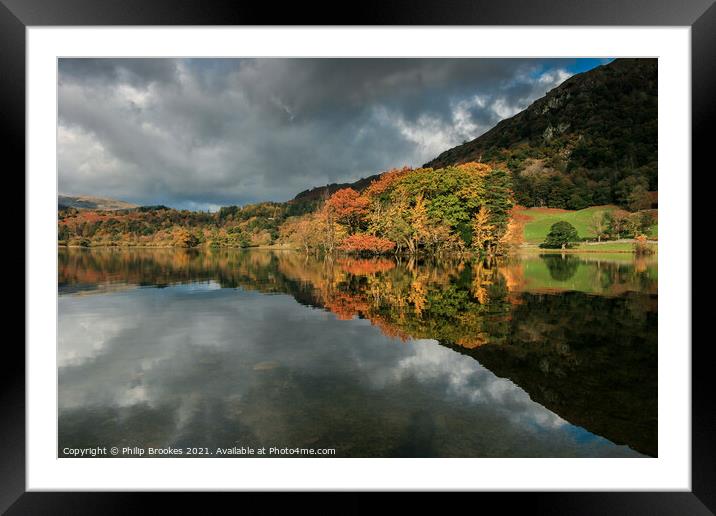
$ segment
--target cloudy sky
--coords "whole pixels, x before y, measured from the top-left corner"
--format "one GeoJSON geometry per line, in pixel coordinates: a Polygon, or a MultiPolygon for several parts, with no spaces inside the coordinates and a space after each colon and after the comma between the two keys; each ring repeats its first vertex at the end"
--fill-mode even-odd
{"type": "Polygon", "coordinates": [[[513,115],[573,74],[598,66],[608,60],[588,59],[261,59],[59,59],[59,90],[58,164],[60,193],[106,196],[139,204],[163,204],[179,208],[216,210],[219,206],[268,200],[285,201],[309,187],[354,180],[402,165],[419,166],[449,148],[480,135],[502,119],[513,115]]]}

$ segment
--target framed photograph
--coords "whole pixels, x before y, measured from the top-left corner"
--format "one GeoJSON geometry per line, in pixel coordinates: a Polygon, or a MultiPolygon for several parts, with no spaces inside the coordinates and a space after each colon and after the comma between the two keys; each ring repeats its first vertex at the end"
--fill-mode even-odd
{"type": "Polygon", "coordinates": [[[692,343],[692,168],[706,169],[706,129],[713,121],[716,9],[711,1],[607,2],[585,6],[566,1],[459,2],[448,10],[437,2],[406,8],[395,2],[349,20],[321,19],[308,12],[194,2],[170,3],[1,0],[2,107],[6,148],[25,172],[26,349],[14,348],[3,384],[1,509],[9,514],[126,512],[137,505],[134,492],[405,491],[530,492],[504,503],[578,514],[714,514],[714,425],[710,363],[692,343]]]}

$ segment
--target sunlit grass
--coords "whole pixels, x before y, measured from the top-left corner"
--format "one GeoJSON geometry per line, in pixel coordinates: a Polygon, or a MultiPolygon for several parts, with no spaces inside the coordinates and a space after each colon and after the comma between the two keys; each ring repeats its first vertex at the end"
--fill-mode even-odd
{"type": "Polygon", "coordinates": [[[536,208],[525,209],[521,214],[531,219],[525,223],[524,232],[525,241],[529,243],[538,243],[544,241],[545,238],[553,224],[559,221],[566,221],[573,225],[581,238],[596,238],[596,236],[590,227],[589,227],[594,214],[617,210],[618,207],[611,205],[595,206],[576,211],[536,208]]]}

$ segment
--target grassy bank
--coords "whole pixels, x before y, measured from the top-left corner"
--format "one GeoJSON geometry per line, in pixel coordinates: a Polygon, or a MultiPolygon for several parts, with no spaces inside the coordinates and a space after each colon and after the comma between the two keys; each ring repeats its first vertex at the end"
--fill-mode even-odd
{"type": "MultiPolygon", "coordinates": [[[[631,241],[619,241],[617,242],[589,243],[582,243],[576,244],[574,248],[564,250],[558,249],[544,249],[540,248],[535,244],[527,244],[519,250],[524,253],[548,254],[552,253],[557,254],[574,253],[578,254],[587,253],[634,253],[634,243],[631,241]]],[[[656,252],[657,245],[651,244],[656,252]]]]}
{"type": "MultiPolygon", "coordinates": [[[[589,227],[595,214],[620,210],[617,206],[609,205],[591,207],[575,211],[552,208],[530,208],[518,210],[517,215],[524,223],[524,241],[528,244],[537,244],[544,241],[553,224],[560,221],[567,221],[575,227],[580,237],[585,238],[596,238],[594,231],[589,227]]],[[[658,225],[655,225],[648,234],[649,238],[656,239],[658,235],[658,225]]],[[[603,251],[620,251],[623,246],[616,242],[613,249],[604,248],[603,251]]],[[[604,243],[603,246],[611,243],[604,243]]]]}

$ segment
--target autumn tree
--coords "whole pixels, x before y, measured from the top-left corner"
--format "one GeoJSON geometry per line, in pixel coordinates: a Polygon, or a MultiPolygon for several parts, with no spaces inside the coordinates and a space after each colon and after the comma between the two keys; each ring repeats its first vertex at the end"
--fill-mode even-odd
{"type": "Polygon", "coordinates": [[[620,238],[627,230],[627,212],[620,210],[616,210],[612,212],[605,212],[605,218],[608,227],[607,231],[612,238],[620,238]]]}
{"type": "Polygon", "coordinates": [[[430,229],[429,227],[430,223],[425,205],[424,199],[421,193],[416,199],[410,214],[410,221],[413,231],[411,242],[409,244],[410,252],[415,252],[420,244],[425,243],[428,239],[430,229]]]}
{"type": "Polygon", "coordinates": [[[414,252],[414,242],[413,238],[414,230],[410,222],[410,210],[405,202],[390,203],[385,205],[381,202],[375,202],[368,216],[368,234],[380,235],[396,243],[396,252],[400,253],[404,248],[414,252]]]}
{"type": "Polygon", "coordinates": [[[365,197],[361,196],[358,192],[351,188],[345,188],[337,191],[326,201],[326,208],[331,211],[337,222],[344,224],[349,228],[349,232],[352,233],[359,229],[361,223],[368,212],[370,201],[365,197]]]}
{"type": "Polygon", "coordinates": [[[642,234],[635,236],[634,251],[637,256],[641,256],[650,255],[654,253],[654,249],[648,245],[646,236],[642,234]]]}
{"type": "MultiPolygon", "coordinates": [[[[419,252],[440,253],[450,250],[458,251],[471,246],[473,234],[472,222],[476,213],[485,206],[490,218],[482,221],[483,229],[490,231],[490,241],[494,251],[501,252],[506,245],[503,238],[507,231],[512,205],[512,197],[510,174],[503,170],[496,170],[484,163],[467,163],[440,169],[429,168],[397,171],[374,183],[366,191],[365,195],[370,201],[367,227],[369,233],[388,238],[396,243],[398,250],[405,248],[411,255],[419,252]]],[[[486,238],[484,230],[478,237],[484,246],[486,238]]]]}
{"type": "Polygon", "coordinates": [[[524,232],[525,218],[513,207],[510,211],[509,221],[505,232],[502,236],[499,242],[499,248],[503,250],[511,250],[520,246],[524,240],[524,232]]]}
{"type": "Polygon", "coordinates": [[[395,243],[387,239],[366,234],[355,234],[344,238],[339,247],[342,250],[355,253],[382,254],[392,251],[395,247],[395,243]]]}
{"type": "Polygon", "coordinates": [[[197,246],[199,244],[199,240],[196,235],[184,228],[178,228],[174,231],[173,238],[175,247],[181,247],[188,248],[197,246]]]}
{"type": "Polygon", "coordinates": [[[288,221],[281,226],[280,239],[284,242],[293,244],[301,248],[307,253],[312,249],[316,247],[318,242],[317,237],[317,232],[315,226],[312,222],[314,217],[305,216],[300,218],[296,218],[288,221]]]}
{"type": "Polygon", "coordinates": [[[494,225],[490,223],[491,217],[490,209],[486,206],[484,206],[475,213],[472,223],[472,247],[480,252],[484,252],[487,248],[494,235],[494,225]]]}
{"type": "Polygon", "coordinates": [[[381,174],[379,178],[371,182],[371,184],[365,189],[365,195],[370,198],[377,198],[381,196],[386,192],[393,188],[396,182],[414,170],[408,167],[404,167],[401,169],[392,169],[381,174]]]}
{"type": "Polygon", "coordinates": [[[629,214],[626,219],[625,227],[628,234],[635,238],[640,235],[643,235],[649,232],[653,224],[653,217],[647,212],[642,211],[629,214]]]}

